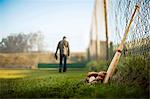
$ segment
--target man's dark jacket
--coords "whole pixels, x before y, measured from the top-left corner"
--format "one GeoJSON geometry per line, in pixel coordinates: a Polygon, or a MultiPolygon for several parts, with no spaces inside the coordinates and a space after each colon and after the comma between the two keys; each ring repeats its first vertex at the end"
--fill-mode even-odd
{"type": "Polygon", "coordinates": [[[58,50],[59,50],[60,56],[64,55],[69,56],[70,54],[69,42],[65,40],[60,40],[62,41],[58,41],[60,42],[58,43],[55,55],[56,55],[58,50]]]}

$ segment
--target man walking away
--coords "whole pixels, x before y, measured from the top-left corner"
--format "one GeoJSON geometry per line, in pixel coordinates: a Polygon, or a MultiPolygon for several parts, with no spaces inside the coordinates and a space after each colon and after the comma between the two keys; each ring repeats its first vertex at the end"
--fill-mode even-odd
{"type": "Polygon", "coordinates": [[[57,60],[57,51],[59,50],[60,59],[59,68],[59,72],[61,72],[62,68],[62,63],[64,63],[63,68],[63,72],[66,72],[67,68],[67,58],[70,54],[69,43],[66,39],[65,35],[61,41],[60,40],[57,46],[57,48],[55,53],[55,57],[57,60]]]}

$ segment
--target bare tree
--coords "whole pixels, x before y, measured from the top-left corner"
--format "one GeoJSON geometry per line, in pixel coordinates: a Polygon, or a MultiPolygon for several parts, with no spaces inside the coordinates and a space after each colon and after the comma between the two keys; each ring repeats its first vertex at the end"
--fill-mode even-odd
{"type": "Polygon", "coordinates": [[[36,32],[38,33],[23,34],[25,33],[14,34],[10,35],[5,38],[4,37],[0,43],[0,52],[22,52],[37,51],[43,51],[43,45],[44,37],[41,32],[36,32]]]}

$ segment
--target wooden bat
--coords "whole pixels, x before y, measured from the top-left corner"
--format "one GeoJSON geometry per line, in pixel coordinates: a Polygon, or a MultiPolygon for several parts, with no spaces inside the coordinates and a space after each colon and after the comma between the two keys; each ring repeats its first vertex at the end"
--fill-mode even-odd
{"type": "Polygon", "coordinates": [[[136,4],[135,9],[132,15],[128,26],[125,31],[125,33],[121,42],[112,60],[110,65],[109,66],[108,71],[107,69],[107,73],[103,82],[104,83],[108,83],[108,81],[112,76],[116,68],[121,55],[122,49],[123,51],[124,44],[127,38],[130,28],[136,13],[139,9],[140,8],[138,4],[137,6],[136,4]]]}

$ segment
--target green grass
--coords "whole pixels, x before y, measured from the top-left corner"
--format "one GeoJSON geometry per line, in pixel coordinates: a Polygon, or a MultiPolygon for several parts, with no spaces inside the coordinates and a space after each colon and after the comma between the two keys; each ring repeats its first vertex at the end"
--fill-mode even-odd
{"type": "Polygon", "coordinates": [[[119,98],[140,98],[147,97],[148,99],[148,93],[145,93],[144,88],[143,90],[140,86],[134,85],[126,85],[120,84],[113,82],[110,83],[105,85],[103,84],[90,85],[84,82],[84,80],[88,72],[82,69],[78,69],[76,70],[70,70],[65,73],[58,73],[58,71],[54,70],[0,70],[0,75],[6,76],[4,77],[0,76],[0,98],[46,98],[44,97],[51,98],[106,98],[110,99],[111,98],[116,99],[116,97],[119,98]],[[16,76],[18,75],[25,75],[23,76],[16,76]]]}

